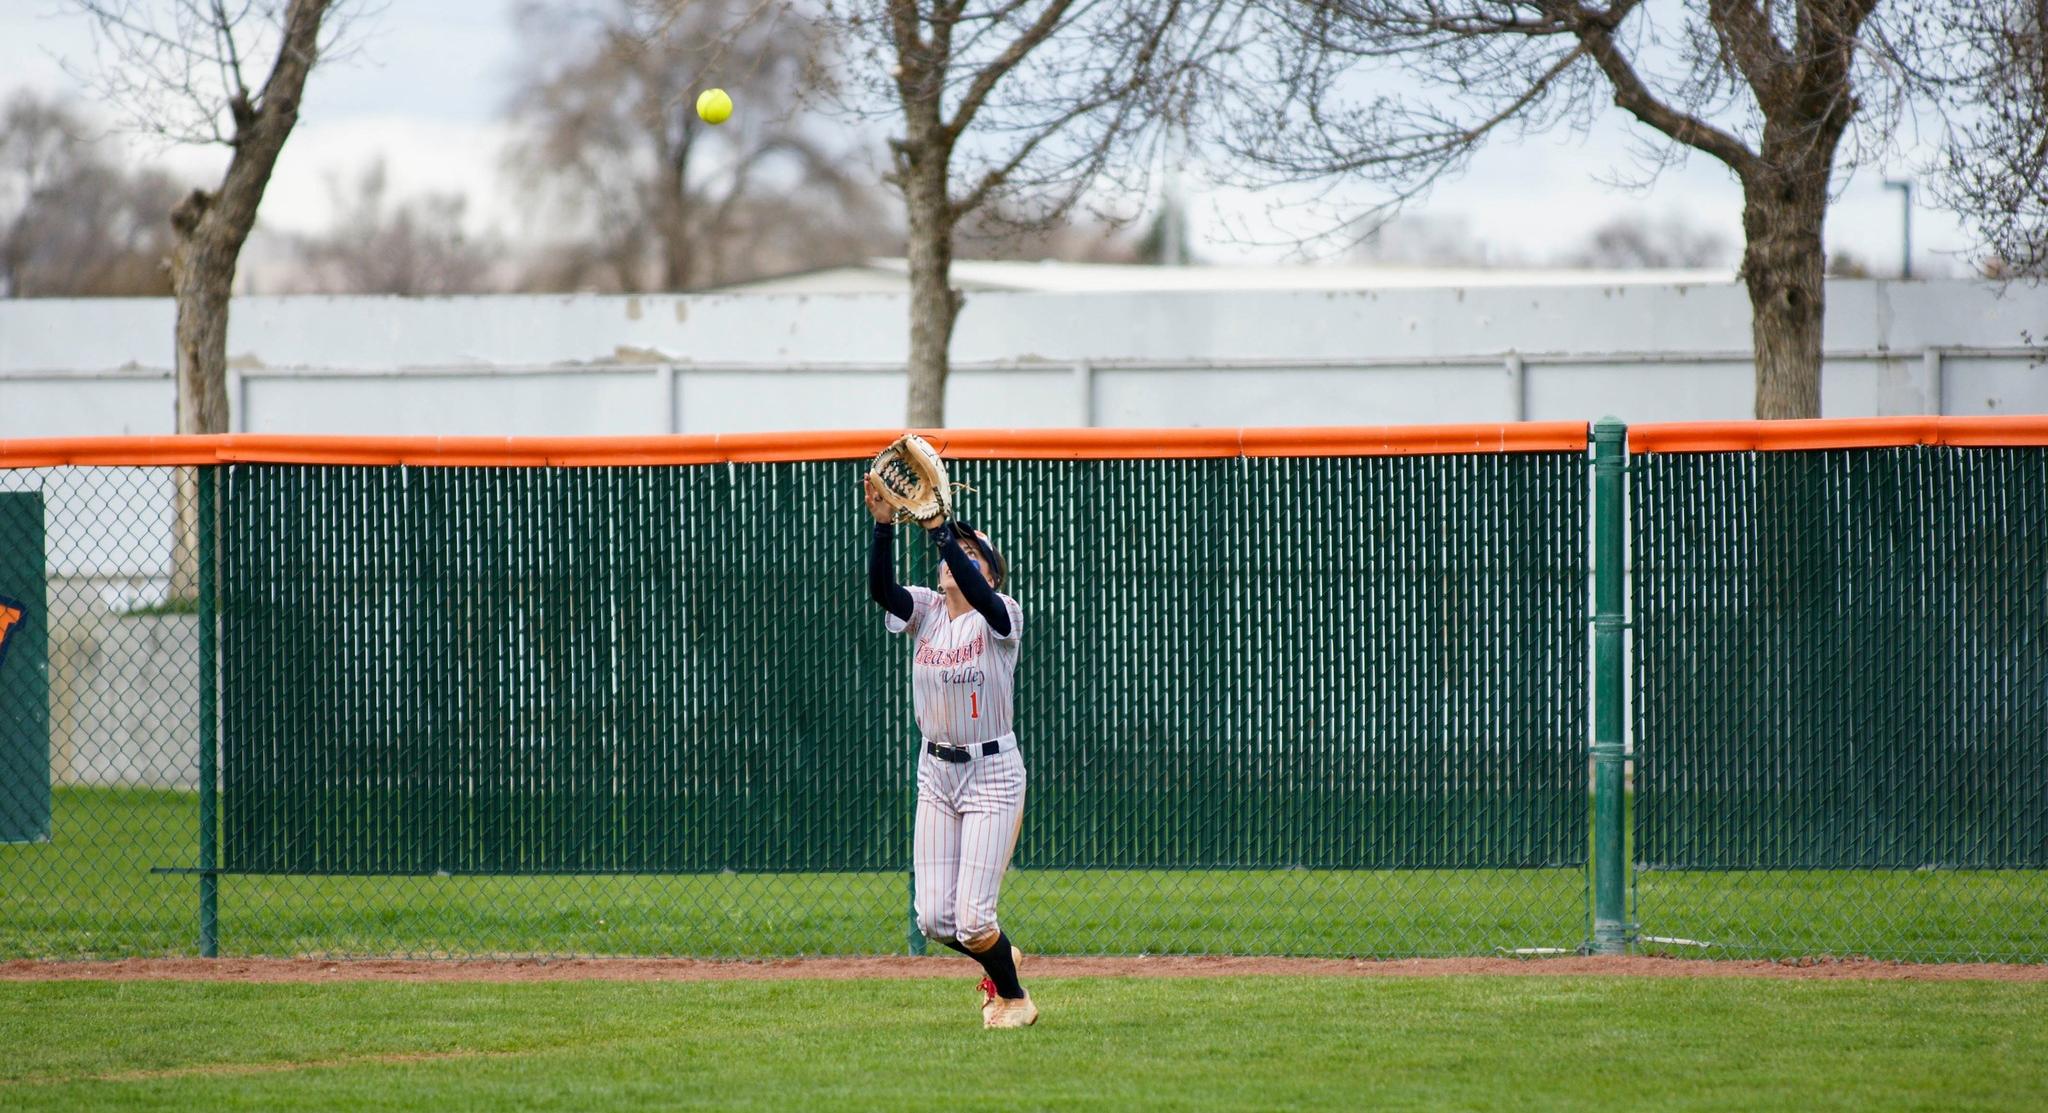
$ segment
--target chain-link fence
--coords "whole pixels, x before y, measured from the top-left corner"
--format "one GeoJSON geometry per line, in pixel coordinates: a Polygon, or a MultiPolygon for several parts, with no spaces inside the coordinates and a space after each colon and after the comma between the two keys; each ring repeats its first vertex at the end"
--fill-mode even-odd
{"type": "Polygon", "coordinates": [[[1752,955],[1846,951],[1890,958],[2041,960],[2048,950],[2048,590],[2048,449],[1916,445],[1835,451],[1644,454],[1632,472],[1635,786],[1635,915],[1651,945],[1682,952],[1752,955]]]}
{"type": "MultiPolygon", "coordinates": [[[[907,867],[915,745],[903,645],[868,601],[857,460],[591,467],[425,467],[245,462],[198,468],[199,546],[175,553],[173,469],[63,466],[0,471],[0,600],[22,610],[1,657],[0,955],[75,957],[180,953],[366,955],[883,953],[911,948],[907,867]]],[[[1588,773],[1590,473],[1582,447],[1535,451],[1208,457],[1131,451],[1116,459],[958,459],[966,512],[1004,548],[1027,619],[1016,720],[1032,790],[1002,913],[1017,939],[1039,953],[1461,954],[1576,950],[1592,939],[1588,773]]],[[[1924,665],[2005,710],[2011,729],[2004,795],[1979,793],[1996,771],[1948,772],[1931,740],[1915,764],[1861,772],[1871,753],[1827,731],[1848,689],[1820,680],[1786,697],[1837,700],[1799,713],[1806,762],[1758,759],[1756,705],[1704,694],[1703,681],[1769,686],[1736,646],[1770,602],[1736,593],[1721,611],[1673,602],[1711,567],[1752,591],[1768,572],[1695,555],[1715,530],[1764,564],[1807,556],[1758,546],[1768,531],[1722,507],[1671,511],[1666,493],[1708,481],[1670,471],[1757,456],[1643,456],[1632,472],[1635,633],[1634,919],[1646,948],[1680,936],[1716,944],[1707,954],[1872,953],[1915,958],[2046,958],[2041,850],[2041,450],[2009,450],[2009,481],[1896,510],[2003,532],[2015,557],[1977,561],[1966,595],[1999,613],[1966,642],[1976,666],[1924,665]],[[2037,857],[1821,860],[1746,789],[1838,797],[1838,780],[1912,774],[1962,840],[1990,825],[2037,857]],[[1781,855],[1761,866],[1667,850],[1744,837],[1781,855]],[[2034,790],[2035,818],[2005,821],[2034,790]]],[[[1890,707],[1865,714],[1914,734],[1944,721],[1927,687],[1876,686],[1890,707]]],[[[1904,570],[1865,599],[1908,626],[1964,597],[1923,599],[1904,570]]],[[[1776,509],[1784,521],[1825,511],[1844,538],[1868,510],[1830,495],[1776,509]]],[[[929,584],[935,567],[921,539],[899,538],[898,578],[929,584]]],[[[1902,660],[1921,661],[1934,642],[1872,635],[1902,660]]],[[[1779,641],[1781,673],[1827,646],[1779,641]]]]}

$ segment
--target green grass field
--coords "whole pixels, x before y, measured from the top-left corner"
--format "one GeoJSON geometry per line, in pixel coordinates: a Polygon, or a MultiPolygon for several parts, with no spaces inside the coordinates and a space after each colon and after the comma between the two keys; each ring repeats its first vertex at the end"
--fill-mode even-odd
{"type": "MultiPolygon", "coordinates": [[[[709,956],[901,952],[907,946],[907,878],[896,874],[755,874],[641,877],[437,878],[225,877],[219,886],[222,954],[685,954],[709,956]]],[[[1006,881],[1004,921],[1038,953],[1485,954],[1508,948],[1576,948],[1588,935],[1584,871],[1019,871],[1006,881]]],[[[1813,871],[1765,873],[1647,873],[1638,878],[1631,907],[1645,935],[1708,941],[1709,949],[1651,943],[1644,949],[1713,956],[1856,954],[1916,960],[2048,961],[2048,872],[1813,871]]],[[[195,953],[199,881],[191,875],[152,875],[151,867],[195,864],[195,797],[171,792],[65,789],[56,795],[55,838],[47,844],[0,846],[0,957],[107,957],[195,953]]]]}
{"type": "Polygon", "coordinates": [[[1026,1109],[1332,1109],[2019,1110],[2048,1106],[2048,988],[2043,985],[1557,977],[1053,979],[1032,983],[1046,1011],[1033,1030],[982,1032],[965,981],[265,985],[155,982],[0,984],[0,1106],[13,1110],[130,1109],[1026,1109]]]}

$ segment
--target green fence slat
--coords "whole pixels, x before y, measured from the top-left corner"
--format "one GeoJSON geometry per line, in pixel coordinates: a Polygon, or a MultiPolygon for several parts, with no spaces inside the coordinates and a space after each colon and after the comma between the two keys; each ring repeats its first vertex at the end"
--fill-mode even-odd
{"type": "Polygon", "coordinates": [[[1649,455],[1638,459],[1631,482],[1634,636],[1634,915],[1647,945],[1717,955],[1859,954],[1885,958],[2042,961],[2048,954],[2048,569],[2048,454],[2038,449],[1916,446],[1845,451],[1649,455]]]}
{"type": "MultiPolygon", "coordinates": [[[[224,699],[245,709],[229,725],[228,868],[253,872],[390,874],[894,870],[904,865],[911,744],[901,647],[885,636],[860,580],[865,537],[852,510],[857,464],[555,470],[235,467],[223,542],[224,699]]],[[[1557,456],[961,463],[984,525],[1010,554],[1030,630],[1018,719],[1032,753],[1033,813],[1016,853],[1021,868],[1524,869],[1583,865],[1584,685],[1529,682],[1531,670],[1576,668],[1584,653],[1585,506],[1581,458],[1557,456]],[[1297,491],[1290,503],[1259,508],[1258,490],[1297,491]]],[[[929,583],[931,556],[905,543],[903,576],[929,583]]]]}
{"type": "MultiPolygon", "coordinates": [[[[221,953],[302,955],[863,954],[902,950],[915,746],[903,645],[865,599],[866,519],[854,496],[857,462],[682,467],[424,468],[236,464],[215,469],[221,953]]],[[[957,461],[967,511],[1007,552],[1027,619],[1018,718],[1032,797],[1002,904],[1006,927],[1035,953],[1467,954],[1589,945],[1590,467],[1581,453],[1348,458],[957,461]]],[[[1858,954],[1907,959],[2048,961],[2048,451],[1925,446],[1828,452],[1651,454],[1628,463],[1628,896],[1634,948],[1713,956],[1858,954]]],[[[0,469],[0,504],[40,497],[41,540],[0,523],[0,555],[44,580],[48,663],[43,771],[15,779],[48,792],[47,840],[0,844],[0,957],[192,954],[200,699],[197,618],[170,605],[172,468],[0,469]]],[[[929,546],[899,530],[898,577],[933,583],[929,546]]]]}
{"type": "Polygon", "coordinates": [[[1910,448],[1639,457],[1633,490],[1638,864],[1649,869],[2048,869],[2048,556],[2048,455],[2032,450],[1910,448]]]}

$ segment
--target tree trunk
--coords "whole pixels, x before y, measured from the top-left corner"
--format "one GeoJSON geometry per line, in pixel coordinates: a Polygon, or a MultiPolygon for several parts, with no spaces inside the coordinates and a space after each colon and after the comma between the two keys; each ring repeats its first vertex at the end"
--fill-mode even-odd
{"type": "Polygon", "coordinates": [[[662,245],[661,291],[678,292],[688,289],[693,279],[693,261],[685,202],[677,197],[668,197],[661,202],[657,219],[657,229],[662,245]]]}
{"type": "MultiPolygon", "coordinates": [[[[255,222],[260,203],[283,146],[295,125],[304,85],[317,59],[320,27],[332,0],[289,0],[276,60],[256,102],[239,92],[230,96],[227,108],[235,123],[233,153],[218,192],[192,191],[170,213],[175,240],[170,269],[177,307],[175,331],[178,434],[226,433],[230,426],[226,386],[227,340],[230,300],[239,254],[255,222]]],[[[171,597],[192,598],[197,592],[197,520],[196,473],[181,468],[175,486],[171,597]]]]}
{"type": "Polygon", "coordinates": [[[223,433],[229,430],[229,403],[226,390],[227,330],[232,284],[237,265],[236,256],[213,245],[187,241],[176,247],[174,270],[177,407],[178,433],[223,433]]]}
{"type": "MultiPolygon", "coordinates": [[[[662,160],[662,192],[656,207],[656,224],[662,247],[662,290],[670,292],[687,290],[695,276],[694,272],[689,210],[691,202],[687,191],[688,169],[694,137],[693,126],[684,120],[681,136],[672,149],[665,145],[658,153],[662,160]]],[[[687,115],[694,116],[694,106],[684,110],[687,115]]]]}
{"type": "Polygon", "coordinates": [[[1760,419],[1821,417],[1821,388],[1825,258],[1823,230],[1827,207],[1827,167],[1791,172],[1760,172],[1745,182],[1744,224],[1746,244],[1741,270],[1751,301],[1756,380],[1755,416],[1760,419]]]}
{"type": "MultiPolygon", "coordinates": [[[[221,246],[203,243],[196,233],[203,223],[194,216],[205,209],[205,194],[195,194],[179,207],[179,238],[174,250],[172,266],[176,311],[175,336],[176,431],[181,434],[213,434],[229,432],[229,402],[226,389],[227,327],[237,252],[229,248],[223,261],[221,246]]],[[[196,468],[184,467],[175,471],[174,508],[175,524],[170,587],[171,599],[191,599],[197,596],[198,509],[196,468]]]]}
{"type": "Polygon", "coordinates": [[[909,235],[907,248],[910,289],[910,340],[907,424],[914,428],[936,428],[944,425],[950,338],[963,299],[949,284],[954,221],[947,189],[945,159],[934,159],[936,167],[918,165],[905,183],[909,235]]]}

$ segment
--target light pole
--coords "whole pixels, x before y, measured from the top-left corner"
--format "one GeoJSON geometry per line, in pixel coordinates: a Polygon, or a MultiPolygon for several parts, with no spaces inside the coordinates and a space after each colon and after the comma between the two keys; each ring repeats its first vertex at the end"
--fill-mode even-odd
{"type": "Polygon", "coordinates": [[[1884,183],[1886,188],[1900,190],[1902,198],[1902,258],[1901,277],[1909,280],[1912,276],[1911,228],[1912,212],[1912,184],[1910,180],[1887,178],[1884,183]]]}

